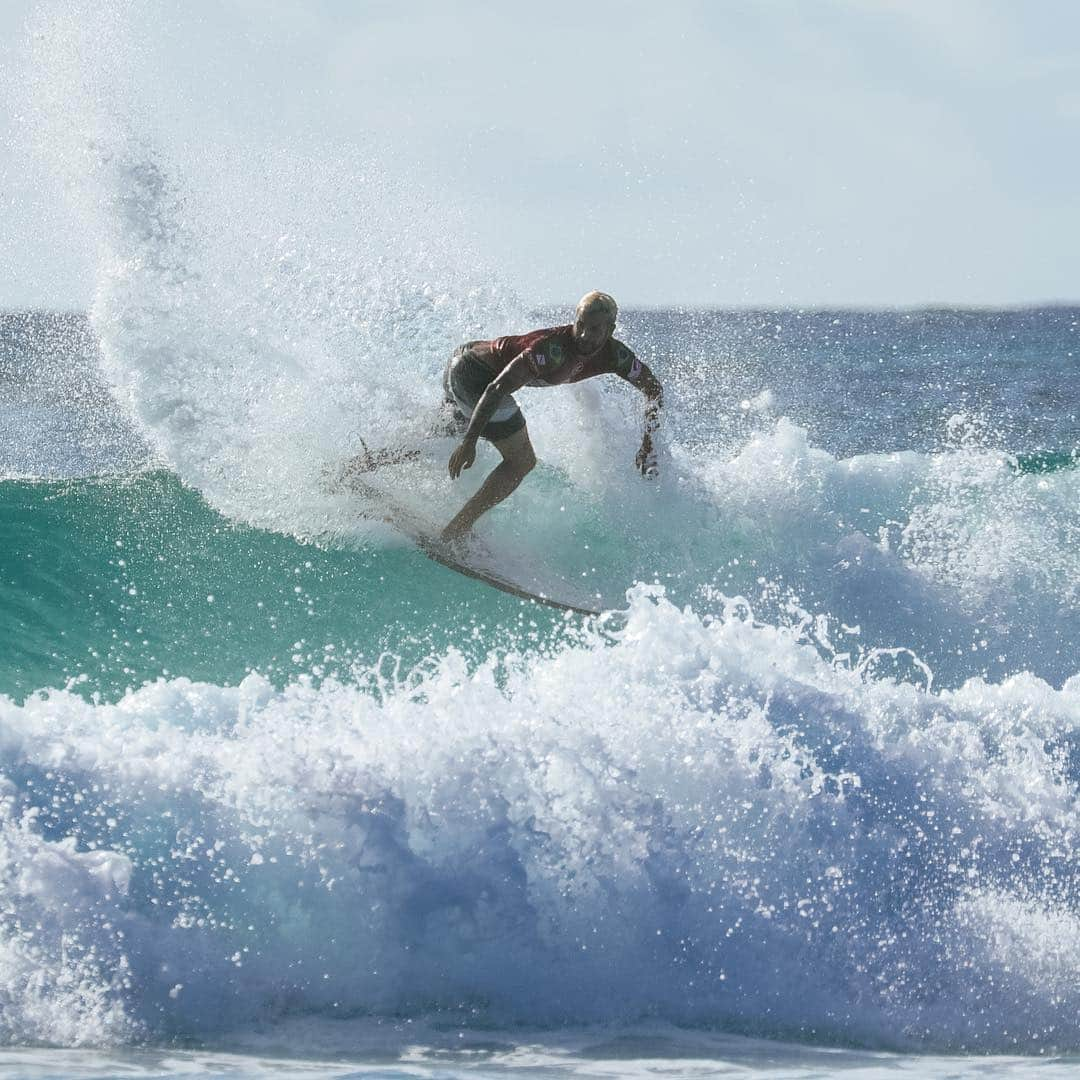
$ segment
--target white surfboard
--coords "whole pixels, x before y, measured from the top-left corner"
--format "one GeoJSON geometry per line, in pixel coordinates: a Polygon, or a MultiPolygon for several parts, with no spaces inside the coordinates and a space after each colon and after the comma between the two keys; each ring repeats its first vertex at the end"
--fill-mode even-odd
{"type": "Polygon", "coordinates": [[[474,544],[470,547],[450,545],[440,539],[440,528],[403,504],[390,493],[374,483],[353,475],[346,482],[349,488],[370,504],[371,512],[365,515],[382,520],[410,539],[425,556],[452,571],[474,579],[510,595],[557,609],[587,616],[600,616],[598,601],[585,598],[572,599],[565,594],[557,596],[535,581],[514,580],[496,566],[496,557],[474,544]]]}

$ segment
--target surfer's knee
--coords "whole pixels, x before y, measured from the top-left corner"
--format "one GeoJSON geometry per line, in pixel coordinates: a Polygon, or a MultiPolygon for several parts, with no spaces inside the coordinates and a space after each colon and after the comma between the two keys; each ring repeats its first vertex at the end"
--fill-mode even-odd
{"type": "Polygon", "coordinates": [[[527,436],[515,445],[512,452],[506,455],[507,461],[514,470],[515,474],[522,478],[532,471],[537,462],[537,460],[531,443],[527,436]]]}
{"type": "Polygon", "coordinates": [[[536,458],[531,446],[519,449],[513,454],[504,455],[504,466],[511,471],[516,480],[520,481],[536,466],[536,458]]]}
{"type": "Polygon", "coordinates": [[[503,440],[498,441],[494,444],[501,454],[505,465],[518,480],[524,478],[535,466],[537,462],[533,448],[524,427],[522,429],[503,440]]]}
{"type": "Polygon", "coordinates": [[[537,463],[536,457],[531,445],[527,445],[515,463],[516,469],[522,478],[534,469],[537,463]]]}

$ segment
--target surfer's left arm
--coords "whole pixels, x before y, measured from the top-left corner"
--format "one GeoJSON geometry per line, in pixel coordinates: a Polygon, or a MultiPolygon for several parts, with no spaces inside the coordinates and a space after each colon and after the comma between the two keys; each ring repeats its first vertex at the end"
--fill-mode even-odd
{"type": "Polygon", "coordinates": [[[652,436],[660,427],[660,413],[663,403],[663,392],[662,385],[647,365],[622,346],[625,357],[621,356],[615,373],[642,392],[647,400],[645,411],[644,430],[641,446],[635,458],[635,464],[643,476],[656,476],[658,469],[652,436]]]}

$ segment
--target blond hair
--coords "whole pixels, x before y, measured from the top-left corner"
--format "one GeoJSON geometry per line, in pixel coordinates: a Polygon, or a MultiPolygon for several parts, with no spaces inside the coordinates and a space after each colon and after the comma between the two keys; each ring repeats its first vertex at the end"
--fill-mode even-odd
{"type": "Polygon", "coordinates": [[[606,293],[593,290],[582,297],[577,306],[576,313],[581,314],[599,311],[607,315],[613,326],[616,322],[618,311],[617,304],[613,297],[606,293]]]}

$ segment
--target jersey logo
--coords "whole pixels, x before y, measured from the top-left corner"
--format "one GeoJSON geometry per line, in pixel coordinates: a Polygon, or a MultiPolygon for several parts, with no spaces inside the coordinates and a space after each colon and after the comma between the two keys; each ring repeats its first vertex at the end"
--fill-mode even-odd
{"type": "Polygon", "coordinates": [[[535,356],[536,363],[538,367],[542,367],[545,365],[546,361],[544,354],[540,353],[536,353],[535,356]]]}

